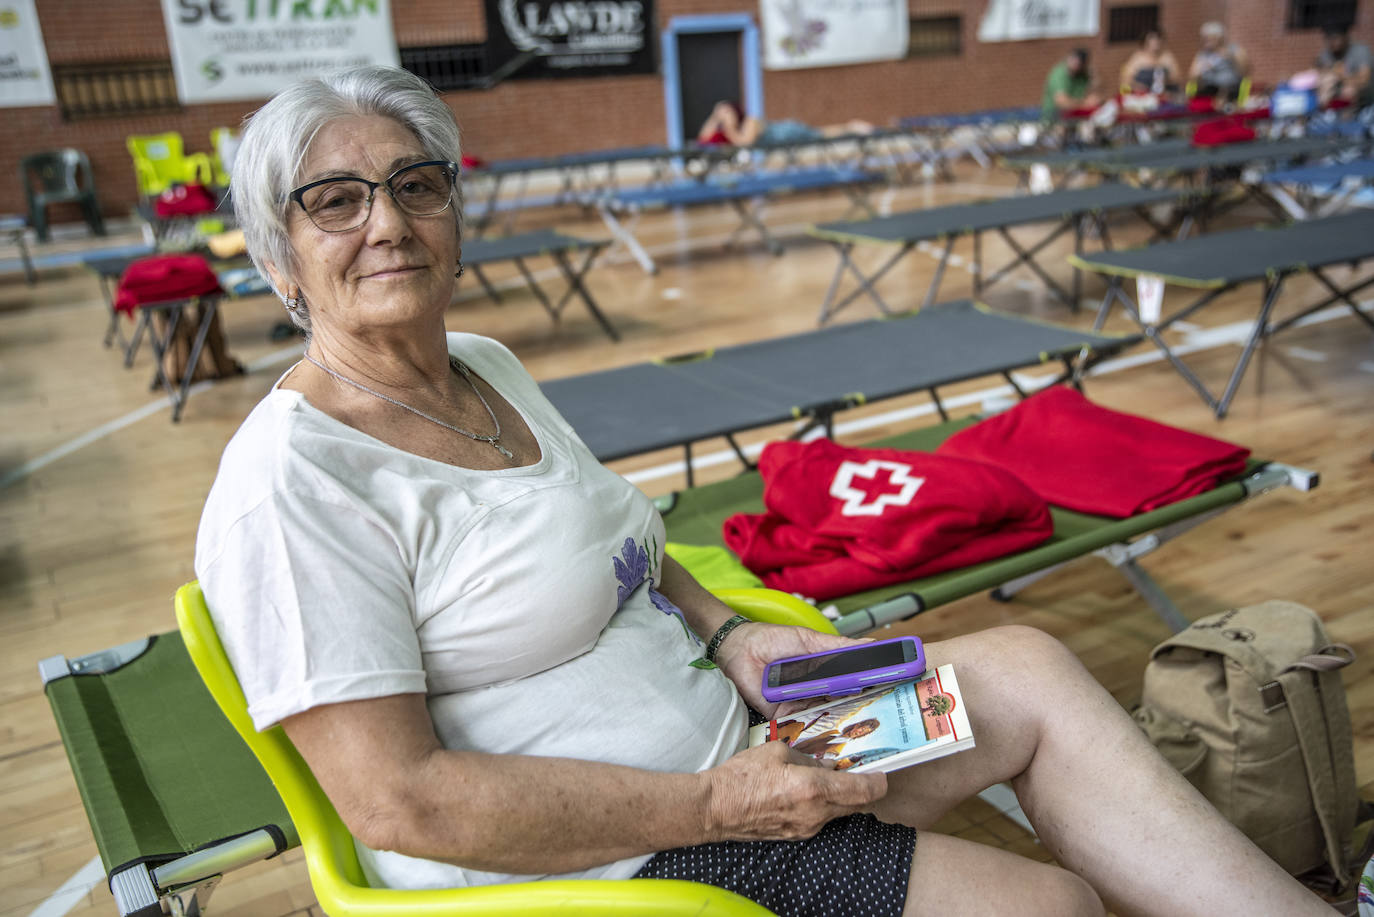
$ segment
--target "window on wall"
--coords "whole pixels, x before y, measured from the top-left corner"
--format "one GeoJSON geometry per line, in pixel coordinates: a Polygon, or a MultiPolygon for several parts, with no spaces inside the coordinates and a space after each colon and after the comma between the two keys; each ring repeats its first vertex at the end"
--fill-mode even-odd
{"type": "Polygon", "coordinates": [[[1138,5],[1111,7],[1108,12],[1108,42],[1113,43],[1137,43],[1149,32],[1159,30],[1159,4],[1138,5]]]}
{"type": "Polygon", "coordinates": [[[1356,19],[1357,0],[1289,0],[1288,19],[1288,28],[1293,30],[1310,29],[1319,29],[1331,26],[1350,26],[1356,19]]]}
{"type": "Polygon", "coordinates": [[[64,120],[71,121],[102,117],[165,113],[181,110],[170,60],[159,61],[62,64],[52,65],[52,76],[59,109],[64,120]]]}
{"type": "Polygon", "coordinates": [[[948,16],[912,16],[909,21],[909,34],[908,57],[958,56],[961,52],[962,17],[958,15],[948,16]]]}
{"type": "Polygon", "coordinates": [[[485,43],[465,43],[459,44],[399,48],[399,54],[401,67],[428,81],[438,91],[484,88],[489,80],[485,43]]]}

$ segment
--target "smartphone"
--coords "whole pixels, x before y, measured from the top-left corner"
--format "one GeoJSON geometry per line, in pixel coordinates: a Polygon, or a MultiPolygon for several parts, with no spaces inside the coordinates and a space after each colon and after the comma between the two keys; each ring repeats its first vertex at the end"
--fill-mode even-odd
{"type": "Polygon", "coordinates": [[[922,642],[916,637],[899,637],[821,653],[775,660],[766,666],[763,678],[762,693],[766,701],[777,702],[808,697],[856,693],[872,686],[916,678],[924,672],[926,667],[922,642]]]}

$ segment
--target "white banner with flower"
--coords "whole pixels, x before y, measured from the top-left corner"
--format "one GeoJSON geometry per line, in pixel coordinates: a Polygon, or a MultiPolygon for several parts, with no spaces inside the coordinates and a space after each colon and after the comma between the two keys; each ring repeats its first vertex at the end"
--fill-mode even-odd
{"type": "Polygon", "coordinates": [[[793,69],[842,65],[903,58],[908,50],[908,14],[906,0],[760,0],[760,17],[765,48],[764,66],[769,69],[793,69]]]}
{"type": "Polygon", "coordinates": [[[1061,37],[1097,35],[1099,28],[1099,0],[990,0],[979,27],[978,40],[984,42],[1011,41],[1061,37]]]}

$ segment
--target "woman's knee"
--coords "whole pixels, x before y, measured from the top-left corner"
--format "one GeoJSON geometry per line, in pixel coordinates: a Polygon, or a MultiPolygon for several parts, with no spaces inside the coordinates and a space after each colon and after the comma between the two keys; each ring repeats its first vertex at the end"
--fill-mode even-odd
{"type": "Polygon", "coordinates": [[[1069,669],[1082,669],[1081,664],[1069,649],[1056,638],[1041,630],[1026,625],[1012,624],[988,629],[968,636],[972,653],[980,658],[980,664],[995,666],[1002,671],[1022,670],[1032,673],[1069,669]]]}
{"type": "Polygon", "coordinates": [[[1047,899],[1051,902],[1050,908],[1043,913],[1059,917],[1104,917],[1106,912],[1104,904],[1095,890],[1081,876],[1064,869],[1055,866],[1046,880],[1047,899]]]}

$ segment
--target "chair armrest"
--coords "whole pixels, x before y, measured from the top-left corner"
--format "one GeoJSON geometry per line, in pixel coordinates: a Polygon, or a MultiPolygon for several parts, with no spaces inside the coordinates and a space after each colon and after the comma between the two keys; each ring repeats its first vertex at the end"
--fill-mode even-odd
{"type": "Polygon", "coordinates": [[[811,604],[788,593],[764,588],[735,588],[718,590],[714,593],[722,602],[750,620],[778,624],[807,627],[824,633],[839,634],[834,625],[811,604]]]}
{"type": "MultiPolygon", "coordinates": [[[[548,914],[623,917],[651,914],[661,917],[765,917],[772,913],[743,896],[708,885],[676,880],[636,879],[632,880],[556,880],[505,885],[436,890],[351,889],[345,907],[332,908],[317,884],[316,889],[322,908],[359,917],[455,917],[459,915],[504,915],[533,917],[548,914]]],[[[334,904],[344,905],[346,899],[335,899],[334,904]]]]}

